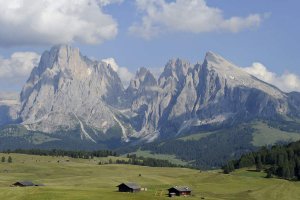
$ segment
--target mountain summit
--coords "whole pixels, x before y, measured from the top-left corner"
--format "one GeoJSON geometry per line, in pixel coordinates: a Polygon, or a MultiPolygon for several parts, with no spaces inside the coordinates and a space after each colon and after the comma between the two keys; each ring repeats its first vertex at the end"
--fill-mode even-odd
{"type": "Polygon", "coordinates": [[[86,129],[86,126],[90,127],[93,131],[94,136],[98,130],[105,132],[110,128],[116,124],[115,117],[109,106],[117,103],[118,97],[123,91],[123,87],[117,73],[107,64],[103,62],[95,62],[80,54],[79,49],[64,45],[54,47],[49,51],[43,53],[39,66],[35,67],[30,76],[21,93],[21,107],[20,116],[22,120],[22,124],[28,129],[36,131],[40,131],[49,133],[72,130],[79,128],[82,139],[87,139],[95,142],[86,129]]]}
{"type": "Polygon", "coordinates": [[[227,126],[258,119],[268,120],[287,119],[295,119],[300,117],[300,93],[284,93],[277,88],[256,78],[215,53],[208,52],[202,64],[193,65],[186,61],[179,59],[172,59],[166,65],[162,73],[157,80],[147,68],[140,68],[125,90],[115,69],[106,61],[93,61],[86,57],[81,55],[79,49],[64,45],[58,45],[43,53],[39,65],[34,68],[20,95],[19,121],[28,131],[39,132],[50,135],[65,134],[66,137],[78,137],[82,140],[96,144],[111,137],[118,138],[120,142],[139,141],[153,141],[159,138],[172,138],[182,134],[187,134],[205,127],[216,127],[227,126]]]}

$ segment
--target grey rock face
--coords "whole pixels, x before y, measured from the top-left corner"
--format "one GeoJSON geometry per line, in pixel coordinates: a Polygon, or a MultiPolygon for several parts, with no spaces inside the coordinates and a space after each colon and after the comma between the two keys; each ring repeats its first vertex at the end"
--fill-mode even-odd
{"type": "Polygon", "coordinates": [[[288,95],[284,93],[277,88],[262,81],[250,75],[238,67],[212,52],[208,52],[202,65],[200,63],[193,66],[187,62],[180,60],[171,60],[166,66],[158,81],[157,93],[152,95],[152,101],[148,101],[148,105],[142,127],[152,134],[152,138],[160,137],[171,137],[187,131],[194,126],[212,125],[235,121],[245,121],[257,118],[272,119],[289,114],[288,95]]]}
{"type": "Polygon", "coordinates": [[[219,113],[223,113],[236,114],[240,112],[245,112],[244,114],[249,114],[258,117],[268,116],[271,117],[271,114],[287,114],[287,107],[286,101],[287,95],[282,92],[277,88],[259,80],[256,78],[248,74],[239,68],[217,55],[210,53],[208,53],[204,62],[200,69],[200,81],[198,93],[199,99],[197,103],[197,115],[204,118],[208,113],[215,116],[214,112],[219,113]]]}
{"type": "Polygon", "coordinates": [[[63,130],[81,129],[81,138],[96,142],[98,133],[101,132],[105,133],[109,129],[116,126],[120,127],[123,136],[123,140],[128,141],[131,136],[146,141],[152,141],[160,137],[171,137],[189,131],[191,127],[246,121],[257,118],[270,119],[282,116],[299,117],[300,105],[300,97],[299,93],[286,94],[277,88],[262,81],[252,76],[220,56],[211,52],[207,53],[203,63],[194,65],[179,59],[169,60],[157,81],[150,71],[145,68],[140,68],[128,87],[125,91],[118,75],[107,63],[93,61],[81,55],[78,49],[64,45],[54,47],[43,54],[39,66],[34,68],[21,93],[21,101],[20,118],[27,129],[51,133],[63,130]],[[89,134],[92,129],[94,134],[89,134]]]}
{"type": "Polygon", "coordinates": [[[202,65],[196,65],[189,71],[184,80],[183,87],[176,90],[178,94],[173,102],[169,106],[171,111],[164,120],[165,124],[158,128],[164,132],[171,129],[168,127],[174,127],[172,133],[179,134],[183,131],[187,131],[192,126],[198,126],[210,124],[219,124],[228,121],[245,121],[250,119],[259,118],[269,119],[288,114],[289,107],[287,103],[287,95],[277,88],[259,80],[245,72],[238,67],[227,61],[223,58],[213,53],[208,52],[202,65]]]}
{"type": "Polygon", "coordinates": [[[300,118],[300,93],[298,92],[292,92],[288,94],[289,111],[288,112],[289,116],[293,117],[300,118]]]}
{"type": "Polygon", "coordinates": [[[119,95],[123,92],[123,87],[117,74],[106,64],[99,62],[94,62],[85,57],[80,54],[79,49],[74,49],[65,45],[53,47],[49,52],[47,50],[42,56],[39,66],[34,69],[31,74],[21,93],[21,109],[20,116],[24,124],[28,129],[51,133],[61,130],[72,130],[80,126],[82,133],[82,138],[92,140],[84,128],[84,125],[91,127],[97,131],[101,131],[105,132],[116,123],[114,114],[108,106],[117,103],[119,95]]]}
{"type": "Polygon", "coordinates": [[[136,133],[135,137],[141,138],[145,137],[149,139],[148,137],[152,138],[153,134],[156,130],[148,124],[149,111],[151,111],[153,105],[153,101],[158,95],[161,89],[158,85],[157,81],[151,72],[145,68],[140,68],[137,72],[135,78],[131,81],[129,86],[126,90],[123,98],[126,103],[125,108],[130,111],[131,120],[131,124],[135,129],[136,133]]]}

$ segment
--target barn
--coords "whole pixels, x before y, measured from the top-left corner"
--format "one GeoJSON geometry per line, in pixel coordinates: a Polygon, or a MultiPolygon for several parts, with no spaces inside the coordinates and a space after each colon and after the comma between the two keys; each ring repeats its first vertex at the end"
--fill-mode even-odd
{"type": "Polygon", "coordinates": [[[130,192],[132,193],[141,191],[141,187],[137,184],[135,183],[123,183],[117,186],[118,187],[118,191],[121,192],[130,192]]]}
{"type": "Polygon", "coordinates": [[[173,187],[172,187],[168,189],[169,193],[170,198],[171,197],[176,195],[177,196],[187,196],[191,195],[192,190],[189,187],[185,186],[175,186],[173,187]]]}
{"type": "Polygon", "coordinates": [[[13,186],[26,187],[32,186],[36,186],[36,184],[35,184],[30,181],[19,181],[15,183],[14,182],[13,186]]]}

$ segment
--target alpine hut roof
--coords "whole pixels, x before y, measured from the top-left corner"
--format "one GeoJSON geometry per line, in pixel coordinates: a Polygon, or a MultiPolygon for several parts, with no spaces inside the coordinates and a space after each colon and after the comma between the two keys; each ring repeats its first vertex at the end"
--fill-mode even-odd
{"type": "Polygon", "coordinates": [[[130,188],[133,189],[140,189],[141,188],[138,184],[134,183],[123,183],[117,186],[118,187],[124,184],[125,185],[130,188]]]}
{"type": "Polygon", "coordinates": [[[12,185],[16,185],[29,186],[36,186],[33,182],[29,181],[19,181],[15,183],[12,185]]]}
{"type": "Polygon", "coordinates": [[[180,192],[191,192],[192,190],[187,186],[176,186],[169,189],[169,190],[173,188],[180,192]]]}

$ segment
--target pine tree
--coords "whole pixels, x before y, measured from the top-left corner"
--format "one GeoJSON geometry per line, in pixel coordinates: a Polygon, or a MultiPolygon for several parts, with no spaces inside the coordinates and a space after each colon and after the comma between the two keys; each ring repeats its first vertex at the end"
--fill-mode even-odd
{"type": "Polygon", "coordinates": [[[298,179],[299,181],[300,179],[300,158],[298,157],[296,157],[296,164],[295,171],[295,175],[298,179]]]}
{"type": "Polygon", "coordinates": [[[8,158],[8,163],[12,163],[12,157],[10,155],[8,158]]]}
{"type": "Polygon", "coordinates": [[[255,159],[252,153],[248,153],[250,154],[245,154],[245,155],[241,157],[239,164],[239,168],[250,167],[255,165],[255,159]]]}
{"type": "Polygon", "coordinates": [[[272,172],[273,171],[269,170],[267,172],[266,178],[272,178],[272,172]]]}
{"type": "Polygon", "coordinates": [[[229,166],[228,164],[224,166],[223,169],[223,173],[225,174],[229,174],[230,173],[229,166]]]}
{"type": "Polygon", "coordinates": [[[258,154],[256,160],[256,171],[259,172],[263,169],[263,164],[262,166],[261,158],[260,154],[258,154]]]}
{"type": "Polygon", "coordinates": [[[1,158],[1,162],[5,162],[5,158],[4,156],[1,158]]]}
{"type": "Polygon", "coordinates": [[[223,168],[223,172],[224,174],[228,174],[233,171],[234,171],[235,167],[234,169],[234,163],[231,161],[229,161],[223,168]]]}
{"type": "Polygon", "coordinates": [[[292,178],[290,169],[288,161],[286,160],[283,165],[281,169],[281,176],[286,179],[288,179],[292,178]]]}

